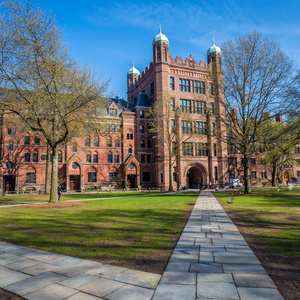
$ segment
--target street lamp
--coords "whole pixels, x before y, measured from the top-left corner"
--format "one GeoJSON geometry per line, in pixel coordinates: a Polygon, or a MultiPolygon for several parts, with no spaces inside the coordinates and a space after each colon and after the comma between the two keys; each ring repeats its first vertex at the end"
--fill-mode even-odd
{"type": "Polygon", "coordinates": [[[5,180],[6,172],[4,172],[3,175],[3,192],[2,196],[5,196],[5,180]]]}

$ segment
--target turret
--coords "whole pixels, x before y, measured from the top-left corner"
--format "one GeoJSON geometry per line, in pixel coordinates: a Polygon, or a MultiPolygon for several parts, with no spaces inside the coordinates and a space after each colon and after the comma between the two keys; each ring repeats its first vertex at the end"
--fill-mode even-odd
{"type": "Polygon", "coordinates": [[[169,51],[169,41],[167,37],[161,32],[161,28],[160,27],[159,33],[155,37],[152,44],[153,44],[153,61],[154,63],[159,62],[166,62],[168,61],[169,51]]]}
{"type": "MultiPolygon", "coordinates": [[[[130,92],[134,86],[136,82],[140,76],[140,72],[136,69],[133,61],[133,66],[129,70],[127,73],[127,92],[130,92]]],[[[129,99],[128,100],[129,102],[129,99]]]]}
{"type": "Polygon", "coordinates": [[[207,51],[207,62],[209,66],[212,66],[213,63],[215,63],[215,67],[217,67],[217,71],[221,71],[222,67],[222,54],[221,50],[217,45],[216,47],[215,43],[213,38],[212,45],[207,51]]]}

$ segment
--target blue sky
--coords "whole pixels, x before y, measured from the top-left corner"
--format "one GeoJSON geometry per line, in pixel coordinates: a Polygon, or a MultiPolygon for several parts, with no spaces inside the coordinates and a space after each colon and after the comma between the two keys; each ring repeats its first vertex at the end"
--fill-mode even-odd
{"type": "Polygon", "coordinates": [[[237,34],[250,32],[257,30],[278,40],[282,48],[289,56],[293,57],[298,68],[300,64],[300,0],[231,0],[223,1],[219,0],[187,1],[127,1],[57,0],[31,0],[39,4],[41,8],[50,10],[54,13],[60,27],[63,31],[65,41],[73,57],[83,64],[88,64],[105,79],[111,78],[110,89],[113,95],[126,99],[126,73],[131,68],[133,59],[137,68],[141,73],[152,60],[152,40],[159,31],[160,24],[164,33],[170,41],[170,53],[173,57],[180,56],[184,59],[191,54],[198,61],[202,60],[206,61],[206,53],[214,37],[216,45],[220,46],[225,39],[232,38],[237,34]]]}

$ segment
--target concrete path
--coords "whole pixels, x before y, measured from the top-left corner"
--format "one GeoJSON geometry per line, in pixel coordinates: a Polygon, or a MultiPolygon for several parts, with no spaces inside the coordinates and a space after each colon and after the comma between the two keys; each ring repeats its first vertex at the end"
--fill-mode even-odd
{"type": "Polygon", "coordinates": [[[26,299],[39,300],[58,300],[62,299],[71,300],[107,299],[112,300],[193,300],[197,299],[250,300],[283,300],[275,285],[225,212],[210,192],[204,190],[199,197],[195,206],[165,271],[162,276],[155,274],[137,271],[57,254],[2,242],[0,242],[0,287],[22,296],[26,299]]]}
{"type": "Polygon", "coordinates": [[[164,272],[154,295],[153,300],[203,300],[207,299],[240,300],[282,300],[284,299],[278,291],[275,285],[254,254],[240,233],[211,192],[207,191],[202,191],[200,195],[177,245],[164,272]]]}

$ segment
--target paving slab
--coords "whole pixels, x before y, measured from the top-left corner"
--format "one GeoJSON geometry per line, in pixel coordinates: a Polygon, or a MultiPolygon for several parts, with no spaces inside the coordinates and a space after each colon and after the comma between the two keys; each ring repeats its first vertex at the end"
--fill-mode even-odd
{"type": "Polygon", "coordinates": [[[23,281],[23,280],[31,278],[32,276],[26,274],[20,273],[19,273],[12,276],[7,277],[0,280],[0,287],[3,288],[4,288],[9,285],[23,281]]]}
{"type": "Polygon", "coordinates": [[[95,280],[99,278],[99,277],[83,273],[70,278],[64,280],[59,282],[60,285],[63,285],[72,288],[76,288],[87,283],[95,280]]]}
{"type": "Polygon", "coordinates": [[[249,288],[239,287],[238,290],[240,297],[241,300],[271,300],[284,300],[284,299],[281,295],[277,289],[263,288],[249,288]]]}
{"type": "Polygon", "coordinates": [[[196,294],[196,286],[194,285],[185,285],[165,284],[159,284],[154,295],[153,300],[195,300],[196,294]]]}
{"type": "Polygon", "coordinates": [[[234,283],[234,282],[233,278],[231,274],[227,274],[221,273],[222,274],[216,273],[198,273],[197,276],[197,281],[202,282],[221,282],[234,283]]]}
{"type": "Polygon", "coordinates": [[[217,299],[230,299],[239,300],[239,296],[236,287],[233,283],[223,282],[204,282],[198,281],[197,284],[197,297],[203,297],[217,299]]]}
{"type": "Polygon", "coordinates": [[[94,269],[96,269],[102,266],[102,264],[100,263],[95,262],[86,260],[83,260],[76,263],[55,270],[56,273],[64,275],[70,277],[78,275],[82,273],[90,271],[94,269]]]}
{"type": "Polygon", "coordinates": [[[237,286],[240,287],[250,287],[269,288],[276,288],[276,286],[269,276],[267,275],[247,274],[233,274],[234,279],[237,286]]]}
{"type": "Polygon", "coordinates": [[[6,265],[8,268],[15,270],[20,270],[34,266],[40,264],[40,262],[35,260],[30,259],[27,259],[20,261],[10,264],[6,265]]]}
{"type": "Polygon", "coordinates": [[[65,298],[65,300],[97,300],[101,299],[99,300],[104,300],[104,298],[97,297],[92,295],[81,292],[79,292],[69,297],[65,298]]]}
{"type": "Polygon", "coordinates": [[[165,271],[167,272],[164,272],[162,277],[160,281],[160,284],[176,284],[191,285],[195,285],[196,283],[196,274],[194,273],[186,273],[185,272],[184,277],[182,272],[171,272],[165,271]]]}
{"type": "Polygon", "coordinates": [[[127,270],[128,269],[120,267],[109,265],[102,265],[100,266],[92,269],[88,271],[86,271],[87,274],[96,275],[98,275],[105,278],[110,278],[127,270]]]}
{"type": "Polygon", "coordinates": [[[21,271],[24,273],[36,276],[41,274],[51,272],[59,269],[60,267],[45,263],[41,263],[34,265],[30,267],[22,269],[21,271]]]}
{"type": "Polygon", "coordinates": [[[104,297],[110,300],[151,300],[154,292],[155,291],[150,289],[129,285],[127,285],[106,296],[104,297]]]}

